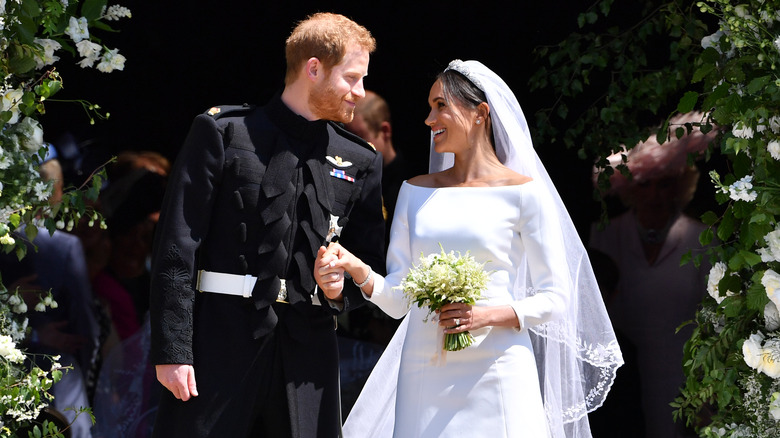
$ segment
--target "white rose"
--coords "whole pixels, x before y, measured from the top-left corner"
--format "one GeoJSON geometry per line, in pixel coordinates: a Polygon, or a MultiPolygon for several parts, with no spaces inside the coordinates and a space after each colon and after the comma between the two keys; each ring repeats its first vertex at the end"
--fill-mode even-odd
{"type": "Polygon", "coordinates": [[[743,356],[745,361],[748,366],[754,369],[758,369],[761,362],[762,348],[762,344],[764,337],[762,333],[759,332],[752,335],[746,340],[744,342],[742,348],[743,356]]]}
{"type": "Polygon", "coordinates": [[[764,309],[764,314],[765,326],[768,331],[774,331],[780,328],[780,314],[776,305],[771,301],[767,303],[764,309]]]}
{"type": "Polygon", "coordinates": [[[761,355],[761,362],[759,366],[760,371],[772,378],[776,378],[780,377],[780,339],[773,338],[766,341],[761,355]]]}
{"type": "Polygon", "coordinates": [[[761,281],[762,285],[764,286],[768,297],[776,306],[780,306],[780,275],[774,271],[769,269],[764,272],[761,281]]]}
{"type": "Polygon", "coordinates": [[[19,116],[19,107],[18,105],[21,101],[23,94],[23,90],[19,89],[10,89],[3,95],[2,100],[2,111],[11,111],[12,115],[11,119],[6,123],[13,124],[17,123],[19,116]]]}
{"type": "Polygon", "coordinates": [[[769,142],[767,148],[771,156],[776,160],[780,160],[780,143],[776,140],[772,140],[774,141],[769,142]]]}
{"type": "Polygon", "coordinates": [[[721,297],[718,290],[718,284],[724,276],[726,271],[726,267],[725,263],[721,262],[717,262],[711,269],[708,277],[707,288],[709,295],[713,297],[719,304],[723,301],[724,297],[721,297]]]}

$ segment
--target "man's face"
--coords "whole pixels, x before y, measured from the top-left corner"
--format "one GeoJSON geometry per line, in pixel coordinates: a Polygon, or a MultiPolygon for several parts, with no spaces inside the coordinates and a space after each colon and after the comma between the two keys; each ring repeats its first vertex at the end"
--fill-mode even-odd
{"type": "Polygon", "coordinates": [[[318,118],[345,123],[349,123],[353,118],[354,110],[356,101],[366,95],[363,86],[363,79],[367,74],[369,59],[369,52],[354,43],[347,51],[341,63],[332,67],[313,87],[309,97],[309,105],[312,111],[318,118]]]}

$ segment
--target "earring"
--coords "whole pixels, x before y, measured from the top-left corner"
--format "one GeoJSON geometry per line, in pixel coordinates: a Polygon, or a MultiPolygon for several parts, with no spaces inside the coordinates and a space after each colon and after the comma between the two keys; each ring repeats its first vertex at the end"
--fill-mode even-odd
{"type": "Polygon", "coordinates": [[[481,124],[481,120],[477,119],[479,120],[476,120],[476,124],[479,124],[477,125],[481,124]]]}

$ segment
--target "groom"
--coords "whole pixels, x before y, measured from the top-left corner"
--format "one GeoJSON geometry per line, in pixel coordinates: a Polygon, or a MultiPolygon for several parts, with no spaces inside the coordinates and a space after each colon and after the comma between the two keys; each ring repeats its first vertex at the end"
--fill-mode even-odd
{"type": "Polygon", "coordinates": [[[159,221],[154,249],[151,304],[152,356],[158,379],[165,387],[154,430],[154,437],[336,437],[340,434],[338,363],[334,315],[363,303],[359,290],[350,284],[338,302],[329,301],[316,289],[312,274],[317,248],[337,236],[374,266],[383,266],[383,222],[380,186],[382,159],[369,145],[340,126],[352,119],[355,102],[364,96],[363,81],[375,40],[365,28],[340,15],[320,12],[299,23],[286,42],[287,71],[284,90],[264,106],[215,107],[196,118],[176,162],[159,221]]]}

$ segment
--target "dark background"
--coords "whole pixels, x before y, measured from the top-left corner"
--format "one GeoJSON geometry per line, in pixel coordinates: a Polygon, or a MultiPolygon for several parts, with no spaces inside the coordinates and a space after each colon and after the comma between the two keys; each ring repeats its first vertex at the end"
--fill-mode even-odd
{"type": "MultiPolygon", "coordinates": [[[[77,146],[82,154],[82,166],[86,172],[120,150],[155,150],[174,160],[194,116],[217,104],[263,103],[282,88],[285,69],[284,42],[296,22],[317,11],[340,12],[368,28],[377,39],[377,51],[372,55],[365,86],[386,98],[393,114],[394,143],[415,165],[414,173],[426,172],[430,130],[422,123],[428,114],[427,95],[434,78],[452,59],[478,59],[499,74],[514,90],[533,129],[533,114],[550,101],[550,96],[529,93],[527,82],[542,60],[534,60],[533,49],[540,45],[557,43],[576,28],[576,16],[590,3],[576,0],[553,0],[537,2],[493,1],[452,2],[299,2],[234,0],[177,2],[130,1],[118,2],[132,10],[133,18],[111,23],[120,33],[95,32],[111,48],[117,47],[128,59],[124,70],[106,74],[93,69],[80,69],[66,53],[57,65],[65,84],[57,99],[83,99],[99,104],[111,117],[92,126],[79,105],[51,102],[42,121],[47,139],[61,149],[77,146]]],[[[591,199],[590,165],[576,157],[576,152],[558,144],[536,144],[536,148],[582,232],[599,209],[591,199]]]]}

